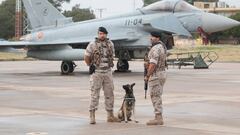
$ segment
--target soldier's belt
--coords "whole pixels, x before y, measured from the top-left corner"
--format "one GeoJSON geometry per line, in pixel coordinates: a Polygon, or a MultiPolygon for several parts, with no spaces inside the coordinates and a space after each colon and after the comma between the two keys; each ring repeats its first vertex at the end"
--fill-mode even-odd
{"type": "Polygon", "coordinates": [[[158,72],[165,71],[165,67],[162,67],[158,69],[154,72],[158,72]]]}
{"type": "Polygon", "coordinates": [[[153,72],[152,76],[155,76],[160,74],[160,72],[164,72],[165,71],[165,67],[164,69],[158,70],[154,72],[153,72]]]}
{"type": "Polygon", "coordinates": [[[106,67],[97,67],[96,70],[109,70],[111,68],[108,66],[106,67]]]}
{"type": "Polygon", "coordinates": [[[104,70],[100,69],[96,69],[95,72],[98,73],[107,73],[111,71],[111,69],[109,68],[104,70]]]}

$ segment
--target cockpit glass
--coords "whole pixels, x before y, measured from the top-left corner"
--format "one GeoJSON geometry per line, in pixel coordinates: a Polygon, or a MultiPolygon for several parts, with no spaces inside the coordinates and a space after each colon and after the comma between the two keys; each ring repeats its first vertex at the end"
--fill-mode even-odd
{"type": "Polygon", "coordinates": [[[182,0],[180,0],[180,1],[176,3],[174,10],[174,12],[178,12],[191,11],[197,11],[201,10],[197,8],[182,0]]]}
{"type": "Polygon", "coordinates": [[[190,11],[194,11],[199,10],[199,9],[193,6],[182,0],[164,0],[157,2],[147,6],[142,9],[153,11],[164,11],[179,12],[190,11]]]}

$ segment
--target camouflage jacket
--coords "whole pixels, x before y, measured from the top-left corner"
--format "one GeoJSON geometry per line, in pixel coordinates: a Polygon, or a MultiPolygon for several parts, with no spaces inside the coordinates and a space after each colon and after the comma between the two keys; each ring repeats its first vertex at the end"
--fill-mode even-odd
{"type": "Polygon", "coordinates": [[[167,50],[165,46],[162,42],[160,42],[157,44],[152,46],[148,54],[148,58],[146,60],[149,62],[147,63],[152,63],[156,64],[156,67],[155,72],[160,71],[164,71],[166,67],[166,60],[167,54],[167,50]]]}
{"type": "Polygon", "coordinates": [[[106,69],[110,68],[114,66],[113,62],[115,53],[114,52],[114,45],[111,41],[107,39],[103,41],[102,41],[97,38],[96,38],[94,42],[89,43],[88,47],[87,47],[85,55],[90,56],[91,60],[91,63],[95,65],[97,69],[106,69]]]}

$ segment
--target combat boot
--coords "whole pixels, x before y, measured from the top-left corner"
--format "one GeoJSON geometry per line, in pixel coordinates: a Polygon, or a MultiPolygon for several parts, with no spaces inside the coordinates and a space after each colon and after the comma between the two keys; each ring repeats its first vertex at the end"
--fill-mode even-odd
{"type": "Polygon", "coordinates": [[[149,125],[163,125],[164,124],[162,114],[155,114],[155,119],[153,120],[151,120],[145,124],[149,125]]]}
{"type": "Polygon", "coordinates": [[[113,115],[113,111],[107,111],[107,122],[120,122],[122,121],[113,115]]]}
{"type": "Polygon", "coordinates": [[[91,110],[90,113],[90,124],[96,124],[95,117],[95,110],[91,110]]]}

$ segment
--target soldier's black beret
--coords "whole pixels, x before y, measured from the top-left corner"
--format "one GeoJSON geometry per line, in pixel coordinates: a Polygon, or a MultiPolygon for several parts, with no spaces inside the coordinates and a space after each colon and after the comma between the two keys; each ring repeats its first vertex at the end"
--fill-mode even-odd
{"type": "Polygon", "coordinates": [[[151,35],[151,36],[159,38],[161,38],[161,36],[162,36],[160,32],[154,31],[150,33],[151,35]]]}
{"type": "Polygon", "coordinates": [[[98,31],[102,32],[106,34],[108,34],[108,32],[105,27],[99,27],[98,31]]]}

